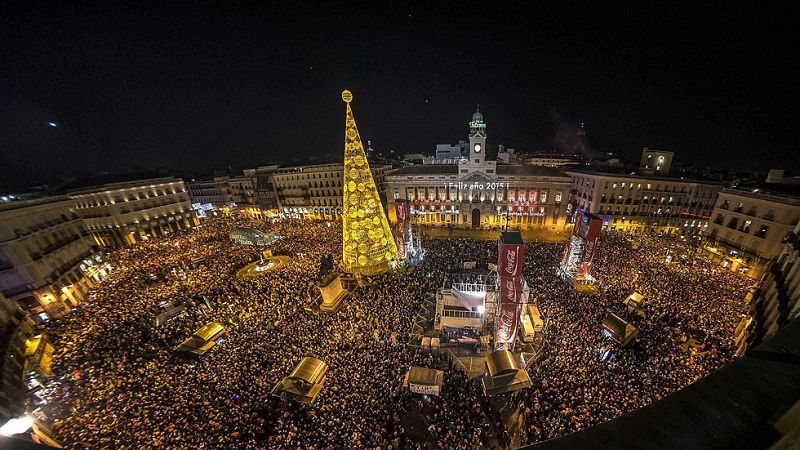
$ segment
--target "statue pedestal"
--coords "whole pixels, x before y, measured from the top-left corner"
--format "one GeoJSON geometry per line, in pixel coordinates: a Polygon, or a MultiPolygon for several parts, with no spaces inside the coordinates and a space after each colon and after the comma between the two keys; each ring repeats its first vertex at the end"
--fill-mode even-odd
{"type": "Polygon", "coordinates": [[[338,311],[349,294],[348,290],[344,288],[340,277],[338,273],[333,272],[320,281],[317,285],[321,298],[321,302],[318,309],[323,312],[334,313],[338,311]]]}

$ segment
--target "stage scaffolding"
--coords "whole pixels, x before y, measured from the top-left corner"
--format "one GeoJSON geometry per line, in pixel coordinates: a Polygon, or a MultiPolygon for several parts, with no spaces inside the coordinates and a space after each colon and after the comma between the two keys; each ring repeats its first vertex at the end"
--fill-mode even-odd
{"type": "MultiPolygon", "coordinates": [[[[440,330],[448,326],[473,328],[481,334],[493,335],[494,332],[499,300],[499,278],[495,270],[487,273],[477,272],[457,272],[447,273],[442,286],[436,293],[436,305],[434,325],[435,329],[440,330]],[[457,299],[454,291],[483,297],[482,307],[470,309],[461,304],[457,299]],[[460,326],[453,325],[458,323],[463,324],[460,326]]],[[[522,309],[527,303],[529,288],[524,278],[521,285],[523,293],[521,297],[525,301],[519,304],[522,309]]]]}

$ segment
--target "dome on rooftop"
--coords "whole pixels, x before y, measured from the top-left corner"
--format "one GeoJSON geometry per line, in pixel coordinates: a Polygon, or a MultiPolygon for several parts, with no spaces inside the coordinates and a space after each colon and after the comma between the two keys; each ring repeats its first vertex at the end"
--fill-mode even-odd
{"type": "Polygon", "coordinates": [[[483,117],[482,113],[478,110],[475,110],[477,111],[473,114],[472,119],[473,122],[483,122],[483,117]]]}

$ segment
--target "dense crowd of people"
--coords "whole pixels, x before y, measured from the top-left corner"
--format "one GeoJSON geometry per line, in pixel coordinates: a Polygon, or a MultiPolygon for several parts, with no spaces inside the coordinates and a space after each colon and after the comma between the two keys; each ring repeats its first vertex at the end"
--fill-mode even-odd
{"type": "MultiPolygon", "coordinates": [[[[420,308],[442,284],[446,273],[470,260],[480,264],[497,262],[497,242],[443,238],[422,240],[427,255],[415,269],[392,271],[355,290],[340,313],[331,315],[306,311],[322,257],[341,249],[341,225],[334,222],[258,222],[214,218],[193,231],[115,251],[110,256],[114,270],[75,312],[49,326],[47,333],[57,349],[46,411],[58,441],[71,448],[487,448],[502,442],[493,437],[504,428],[487,405],[477,380],[469,378],[441,354],[435,355],[409,345],[420,308]],[[324,390],[311,406],[274,398],[270,391],[306,356],[316,356],[330,365],[324,390]],[[232,228],[250,226],[285,236],[268,247],[273,254],[291,257],[287,266],[254,279],[238,279],[235,272],[258,258],[262,248],[235,244],[227,237],[232,228]],[[199,359],[183,359],[174,348],[203,325],[216,320],[227,328],[226,340],[199,359]],[[402,387],[403,377],[411,365],[444,369],[445,379],[439,399],[424,398],[402,387]],[[178,316],[157,325],[156,316],[177,306],[184,308],[178,316]]],[[[525,274],[534,299],[548,319],[546,344],[539,360],[529,368],[534,387],[509,396],[526,420],[521,443],[548,439],[606,421],[668,395],[711,372],[732,359],[732,338],[748,286],[746,278],[694,258],[692,246],[675,237],[606,234],[594,270],[602,285],[600,295],[578,294],[556,277],[563,243],[526,243],[525,274]],[[600,360],[601,351],[611,346],[599,328],[606,310],[624,312],[622,301],[633,289],[645,295],[644,317],[634,319],[641,332],[631,348],[613,348],[613,357],[600,360]],[[689,350],[679,345],[689,336],[702,341],[702,348],[689,350]]]]}
{"type": "MultiPolygon", "coordinates": [[[[532,388],[521,393],[520,404],[528,419],[527,439],[534,441],[548,439],[598,424],[646,405],[688,385],[732,360],[734,330],[745,309],[744,300],[751,283],[746,277],[696,258],[696,247],[675,236],[666,237],[609,233],[604,235],[601,250],[594,265],[594,274],[601,284],[601,295],[589,296],[563,289],[552,270],[530,270],[540,262],[526,257],[528,283],[532,286],[531,296],[550,320],[545,353],[541,361],[531,368],[532,388]],[[614,346],[603,333],[597,332],[607,311],[611,311],[628,320],[640,330],[632,346],[624,349],[614,346]],[[644,296],[644,317],[633,315],[622,301],[634,290],[644,296]],[[682,343],[691,339],[697,340],[698,348],[681,347],[682,343]],[[610,348],[612,355],[609,361],[600,357],[610,348]]],[[[561,256],[560,249],[534,244],[544,263],[550,265],[561,256]]]]}

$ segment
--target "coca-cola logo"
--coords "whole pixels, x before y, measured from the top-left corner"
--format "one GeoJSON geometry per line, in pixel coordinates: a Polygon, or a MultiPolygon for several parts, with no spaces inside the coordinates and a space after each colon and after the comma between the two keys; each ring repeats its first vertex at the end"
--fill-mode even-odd
{"type": "Polygon", "coordinates": [[[509,275],[514,276],[518,274],[518,260],[519,262],[518,253],[521,249],[518,247],[514,248],[506,248],[506,259],[505,272],[509,275]]]}
{"type": "Polygon", "coordinates": [[[509,278],[504,280],[504,289],[502,289],[502,301],[510,303],[516,303],[516,283],[514,278],[509,278]]]}
{"type": "Polygon", "coordinates": [[[585,255],[585,261],[588,262],[592,260],[594,249],[595,243],[590,241],[587,245],[585,255]]]}
{"type": "Polygon", "coordinates": [[[497,334],[497,341],[502,342],[508,342],[512,341],[515,333],[515,314],[516,307],[503,307],[499,319],[497,334]]]}

